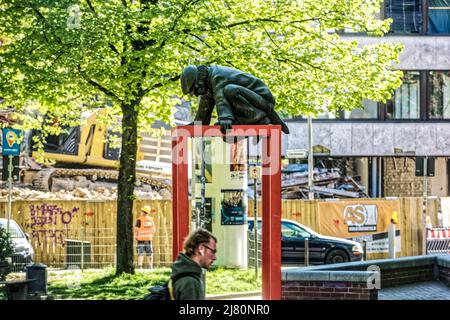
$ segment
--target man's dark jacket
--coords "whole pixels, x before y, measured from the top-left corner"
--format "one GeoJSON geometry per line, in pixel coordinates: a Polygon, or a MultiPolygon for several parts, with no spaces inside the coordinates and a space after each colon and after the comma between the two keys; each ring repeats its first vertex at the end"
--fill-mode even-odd
{"type": "Polygon", "coordinates": [[[172,279],[179,277],[173,285],[174,296],[175,300],[205,300],[205,295],[203,283],[201,279],[202,272],[202,268],[185,254],[181,252],[172,266],[172,279]],[[186,274],[186,276],[178,277],[182,274],[186,274]]]}

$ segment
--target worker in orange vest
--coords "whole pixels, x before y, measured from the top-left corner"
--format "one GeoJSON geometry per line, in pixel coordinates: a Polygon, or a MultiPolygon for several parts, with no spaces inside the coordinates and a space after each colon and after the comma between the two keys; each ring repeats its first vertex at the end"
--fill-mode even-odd
{"type": "Polygon", "coordinates": [[[153,212],[150,206],[146,205],[141,210],[141,216],[137,219],[134,231],[135,238],[137,242],[138,268],[142,269],[143,265],[144,255],[146,255],[149,269],[153,269],[153,253],[152,242],[153,236],[155,232],[155,224],[153,218],[149,215],[153,212]]]}

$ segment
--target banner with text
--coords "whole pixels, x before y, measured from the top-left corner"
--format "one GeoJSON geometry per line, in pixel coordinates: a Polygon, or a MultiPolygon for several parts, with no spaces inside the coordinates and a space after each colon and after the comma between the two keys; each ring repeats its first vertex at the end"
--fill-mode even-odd
{"type": "MultiPolygon", "coordinates": [[[[360,242],[367,241],[367,253],[375,253],[388,252],[388,229],[393,212],[400,212],[400,200],[368,200],[360,201],[356,200],[354,201],[324,202],[319,202],[318,206],[320,222],[320,233],[330,236],[351,239],[360,242]]],[[[401,251],[400,230],[396,230],[396,251],[401,251]]],[[[399,224],[397,224],[397,229],[399,228],[399,224]]]]}

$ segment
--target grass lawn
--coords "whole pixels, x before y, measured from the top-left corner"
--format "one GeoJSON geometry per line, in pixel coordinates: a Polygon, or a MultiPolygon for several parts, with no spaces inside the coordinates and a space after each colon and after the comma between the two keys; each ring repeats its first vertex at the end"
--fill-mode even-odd
{"type": "MultiPolygon", "coordinates": [[[[155,285],[162,285],[168,280],[171,271],[170,268],[163,268],[150,271],[136,271],[135,275],[123,274],[120,276],[114,276],[115,269],[111,268],[107,268],[100,270],[86,270],[82,273],[80,270],[58,271],[48,271],[48,289],[49,293],[58,299],[90,299],[94,300],[103,299],[142,299],[144,295],[148,293],[148,288],[155,285]]],[[[261,282],[260,271],[256,280],[255,276],[254,269],[230,269],[219,267],[209,269],[206,276],[206,294],[221,294],[237,292],[254,291],[261,290],[261,282]]]]}

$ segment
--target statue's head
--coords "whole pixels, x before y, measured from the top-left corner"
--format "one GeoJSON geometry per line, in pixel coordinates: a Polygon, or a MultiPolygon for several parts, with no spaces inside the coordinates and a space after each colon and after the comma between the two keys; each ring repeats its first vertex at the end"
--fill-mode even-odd
{"type": "Polygon", "coordinates": [[[182,72],[181,77],[181,86],[183,94],[188,94],[193,95],[195,90],[195,83],[197,79],[198,73],[197,67],[192,65],[188,65],[182,72]]]}

